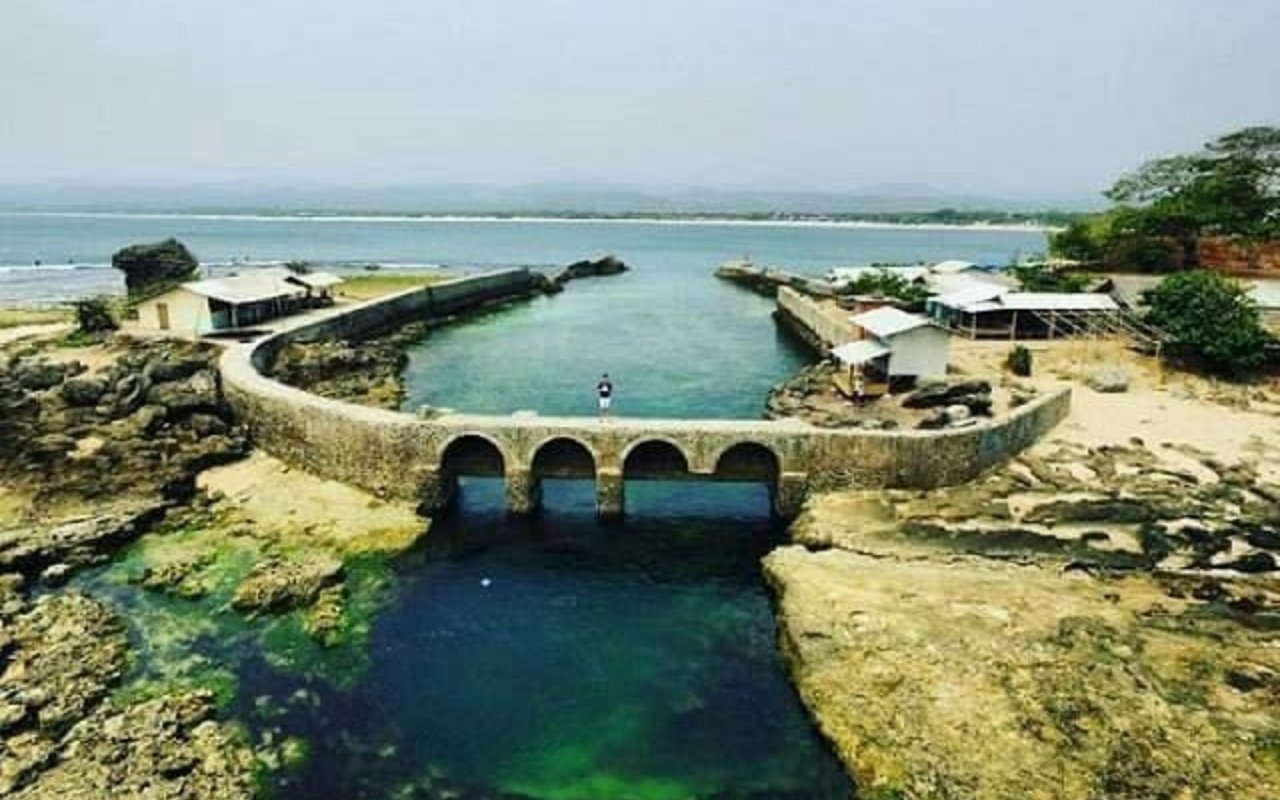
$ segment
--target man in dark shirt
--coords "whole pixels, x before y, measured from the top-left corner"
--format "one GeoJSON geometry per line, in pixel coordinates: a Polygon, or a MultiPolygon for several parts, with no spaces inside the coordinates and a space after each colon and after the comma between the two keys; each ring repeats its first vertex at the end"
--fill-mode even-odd
{"type": "Polygon", "coordinates": [[[608,374],[604,373],[596,386],[598,401],[599,414],[602,421],[608,418],[613,392],[613,386],[608,374]]]}

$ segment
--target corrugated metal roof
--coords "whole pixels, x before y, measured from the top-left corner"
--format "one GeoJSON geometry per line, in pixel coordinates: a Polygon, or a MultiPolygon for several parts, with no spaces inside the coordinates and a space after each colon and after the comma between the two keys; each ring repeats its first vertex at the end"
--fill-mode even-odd
{"type": "Polygon", "coordinates": [[[1000,304],[1010,310],[1049,311],[1107,311],[1118,310],[1119,306],[1112,297],[1106,294],[1084,293],[1009,292],[1000,297],[1000,304]]]}
{"type": "Polygon", "coordinates": [[[327,288],[344,282],[344,279],[339,276],[332,273],[322,272],[311,272],[313,273],[292,274],[286,279],[290,282],[299,284],[313,288],[327,288]]]}
{"type": "Polygon", "coordinates": [[[929,320],[922,316],[911,314],[889,306],[885,306],[850,317],[850,322],[866,330],[873,335],[880,338],[888,338],[907,331],[930,324],[929,320]]]}
{"type": "Polygon", "coordinates": [[[967,311],[968,307],[981,302],[992,301],[1012,291],[1008,287],[976,281],[972,281],[970,285],[961,288],[933,298],[929,301],[941,305],[967,311]]]}
{"type": "Polygon", "coordinates": [[[1015,292],[999,287],[979,287],[975,286],[935,298],[931,302],[970,313],[978,313],[1002,310],[1021,311],[1117,311],[1120,307],[1110,295],[1098,293],[1067,293],[1015,292]]]}
{"type": "Polygon", "coordinates": [[[943,274],[931,275],[928,279],[929,290],[936,295],[947,295],[967,290],[972,288],[985,289],[996,287],[1008,290],[1012,287],[1011,279],[999,274],[979,272],[975,273],[943,274]]]}
{"type": "Polygon", "coordinates": [[[233,304],[257,302],[296,295],[304,293],[303,289],[287,280],[294,275],[287,270],[279,268],[261,268],[248,271],[241,274],[186,283],[182,284],[182,288],[195,294],[233,304]]]}
{"type": "Polygon", "coordinates": [[[857,340],[832,349],[831,355],[843,364],[860,365],[890,354],[890,349],[873,340],[857,340]]]}

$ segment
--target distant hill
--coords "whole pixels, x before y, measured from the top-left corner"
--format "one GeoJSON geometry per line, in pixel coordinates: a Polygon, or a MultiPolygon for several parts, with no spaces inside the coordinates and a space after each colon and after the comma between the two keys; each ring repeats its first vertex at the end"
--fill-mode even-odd
{"type": "Polygon", "coordinates": [[[841,192],[699,188],[648,189],[627,186],[544,183],[508,187],[458,184],[361,186],[328,184],[258,185],[231,183],[149,185],[89,184],[0,185],[0,208],[12,210],[271,212],[301,212],[490,213],[619,214],[630,213],[683,214],[700,213],[757,215],[772,212],[845,215],[925,212],[946,209],[969,211],[995,209],[1020,213],[1049,208],[1075,211],[1092,210],[1098,204],[1086,198],[1028,200],[945,192],[917,184],[885,184],[841,192]]]}

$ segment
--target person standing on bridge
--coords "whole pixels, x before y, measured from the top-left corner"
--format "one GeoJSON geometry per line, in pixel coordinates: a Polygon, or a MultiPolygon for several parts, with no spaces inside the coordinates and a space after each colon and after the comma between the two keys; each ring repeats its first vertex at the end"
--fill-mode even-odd
{"type": "Polygon", "coordinates": [[[604,373],[596,386],[599,414],[601,421],[604,421],[608,419],[613,393],[613,385],[609,377],[608,373],[604,373]]]}

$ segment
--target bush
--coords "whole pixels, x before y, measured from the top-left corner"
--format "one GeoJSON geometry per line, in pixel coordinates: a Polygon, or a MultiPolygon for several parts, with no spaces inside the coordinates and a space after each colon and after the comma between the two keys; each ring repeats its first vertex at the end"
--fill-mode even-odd
{"type": "Polygon", "coordinates": [[[112,314],[109,300],[102,297],[93,297],[79,300],[74,303],[75,315],[79,332],[87,334],[103,333],[116,330],[118,326],[112,314]]]}
{"type": "Polygon", "coordinates": [[[1033,359],[1031,351],[1026,347],[1022,345],[1016,345],[1009,353],[1006,360],[1006,367],[1015,375],[1022,377],[1029,377],[1032,373],[1033,359]]]}
{"type": "Polygon", "coordinates": [[[1242,285],[1218,273],[1205,270],[1193,270],[1174,274],[1166,278],[1148,294],[1149,309],[1146,321],[1168,334],[1167,343],[1175,355],[1190,359],[1211,373],[1235,378],[1247,376],[1260,368],[1266,361],[1265,349],[1271,338],[1261,324],[1258,310],[1242,285]]]}
{"type": "Polygon", "coordinates": [[[863,295],[895,300],[909,310],[922,309],[929,295],[928,291],[925,287],[908,281],[901,276],[892,272],[888,269],[881,269],[874,272],[869,272],[846,284],[838,289],[837,293],[843,296],[858,296],[863,295]]]}
{"type": "Polygon", "coordinates": [[[1016,264],[1009,267],[1007,271],[1019,282],[1019,289],[1028,292],[1065,292],[1070,293],[1083,291],[1089,281],[1084,276],[1053,268],[1041,263],[1016,264]]]}

